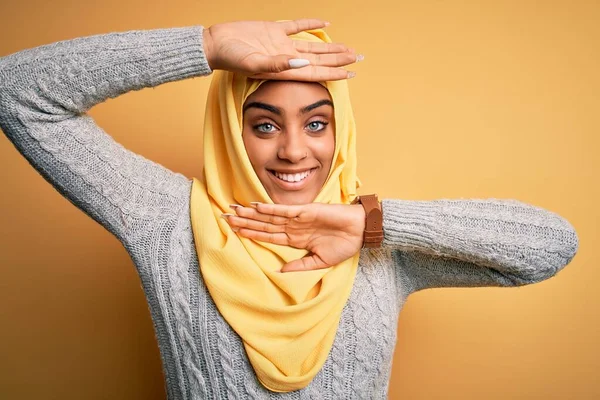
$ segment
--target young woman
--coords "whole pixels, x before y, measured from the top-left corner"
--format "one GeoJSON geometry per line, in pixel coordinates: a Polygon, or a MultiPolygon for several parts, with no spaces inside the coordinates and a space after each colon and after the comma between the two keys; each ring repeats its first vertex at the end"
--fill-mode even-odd
{"type": "Polygon", "coordinates": [[[162,357],[168,396],[173,399],[210,398],[386,398],[398,315],[408,295],[424,288],[451,286],[512,286],[534,283],[555,275],[576,254],[578,239],[570,223],[552,213],[520,202],[495,200],[381,201],[383,243],[378,247],[361,249],[365,241],[378,246],[377,227],[367,229],[365,218],[377,217],[377,208],[367,216],[364,204],[350,204],[357,197],[355,127],[345,79],[351,75],[341,68],[361,58],[344,46],[331,43],[318,19],[283,22],[240,22],[221,25],[119,33],[81,38],[26,50],[0,59],[0,127],[23,155],[57,190],[120,239],[137,267],[148,300],[162,357]],[[213,73],[204,128],[204,175],[199,179],[188,179],[122,148],[84,113],[94,105],[128,91],[213,73]]]}

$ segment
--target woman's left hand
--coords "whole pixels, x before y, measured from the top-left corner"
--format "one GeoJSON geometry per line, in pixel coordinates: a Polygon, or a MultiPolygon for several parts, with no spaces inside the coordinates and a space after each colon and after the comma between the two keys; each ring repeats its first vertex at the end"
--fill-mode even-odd
{"type": "Polygon", "coordinates": [[[281,272],[313,270],[325,268],[335,265],[355,255],[362,248],[365,223],[364,208],[360,205],[351,205],[312,203],[304,205],[290,205],[257,203],[255,208],[233,205],[236,214],[223,214],[230,225],[240,236],[259,241],[266,242],[308,250],[309,254],[301,259],[290,262],[282,268],[281,272]]]}

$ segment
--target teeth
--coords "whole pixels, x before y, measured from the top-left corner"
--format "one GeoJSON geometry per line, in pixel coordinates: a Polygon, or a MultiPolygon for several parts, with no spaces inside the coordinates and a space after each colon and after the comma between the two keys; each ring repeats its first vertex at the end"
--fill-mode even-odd
{"type": "Polygon", "coordinates": [[[280,173],[275,171],[275,174],[278,178],[288,182],[298,182],[304,179],[310,174],[310,170],[300,173],[292,174],[288,174],[280,173]]]}

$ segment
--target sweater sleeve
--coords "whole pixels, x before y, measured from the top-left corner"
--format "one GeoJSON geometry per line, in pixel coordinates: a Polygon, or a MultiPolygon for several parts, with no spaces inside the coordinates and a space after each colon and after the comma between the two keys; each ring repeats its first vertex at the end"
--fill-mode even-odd
{"type": "Polygon", "coordinates": [[[516,201],[491,199],[487,200],[451,200],[419,201],[383,200],[384,228],[384,246],[390,247],[396,268],[397,281],[405,294],[428,288],[445,287],[517,286],[538,282],[553,276],[572,260],[578,248],[578,237],[569,222],[552,212],[516,201]]]}
{"type": "Polygon", "coordinates": [[[202,45],[202,26],[192,27],[122,32],[79,38],[26,50],[0,58],[0,128],[29,163],[64,196],[123,241],[127,241],[130,230],[127,226],[140,220],[156,218],[164,212],[173,212],[177,205],[184,204],[180,197],[188,196],[189,183],[188,179],[125,149],[101,129],[85,112],[94,105],[127,92],[186,78],[210,74],[202,45]]]}

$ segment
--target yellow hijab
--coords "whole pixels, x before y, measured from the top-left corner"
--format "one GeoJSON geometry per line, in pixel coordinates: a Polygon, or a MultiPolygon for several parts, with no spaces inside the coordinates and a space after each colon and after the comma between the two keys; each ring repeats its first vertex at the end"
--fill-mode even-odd
{"type": "MultiPolygon", "coordinates": [[[[306,256],[306,251],[289,247],[253,241],[238,236],[220,216],[230,211],[229,204],[249,205],[252,201],[272,203],[251,165],[242,140],[242,110],[245,99],[264,82],[247,78],[230,72],[215,71],[209,91],[204,125],[204,172],[202,181],[194,179],[191,196],[191,219],[195,244],[204,281],[220,313],[241,338],[250,361],[260,382],[268,389],[279,392],[293,391],[307,386],[324,364],[333,343],[342,310],[350,294],[358,263],[358,254],[336,266],[321,270],[283,273],[278,272],[285,263],[306,256]]],[[[356,174],[355,125],[346,81],[323,82],[332,97],[336,125],[334,158],[328,178],[315,202],[349,204],[356,195],[358,180],[356,174]]],[[[297,40],[332,42],[323,30],[315,30],[291,36],[297,40]]]]}

